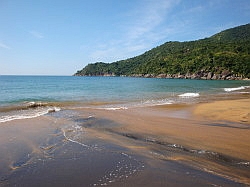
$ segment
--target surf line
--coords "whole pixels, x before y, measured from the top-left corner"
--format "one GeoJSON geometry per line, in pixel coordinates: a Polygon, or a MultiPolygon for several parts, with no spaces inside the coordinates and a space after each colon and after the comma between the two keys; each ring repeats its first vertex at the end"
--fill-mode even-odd
{"type": "Polygon", "coordinates": [[[71,139],[66,136],[66,133],[64,129],[62,129],[63,133],[64,136],[66,140],[71,142],[74,143],[78,144],[85,147],[89,148],[91,147],[87,145],[79,142],[71,139]]]}

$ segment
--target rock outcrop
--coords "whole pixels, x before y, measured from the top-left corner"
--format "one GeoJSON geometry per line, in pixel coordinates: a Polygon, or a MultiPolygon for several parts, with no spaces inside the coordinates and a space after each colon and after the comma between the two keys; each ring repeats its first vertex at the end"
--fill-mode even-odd
{"type": "Polygon", "coordinates": [[[241,76],[239,76],[230,72],[226,70],[220,73],[207,72],[203,70],[200,71],[192,74],[188,73],[184,74],[177,73],[179,74],[161,74],[157,75],[151,74],[144,74],[146,75],[140,74],[134,74],[129,77],[136,77],[153,78],[160,78],[177,79],[193,79],[210,80],[246,80],[241,76]]]}

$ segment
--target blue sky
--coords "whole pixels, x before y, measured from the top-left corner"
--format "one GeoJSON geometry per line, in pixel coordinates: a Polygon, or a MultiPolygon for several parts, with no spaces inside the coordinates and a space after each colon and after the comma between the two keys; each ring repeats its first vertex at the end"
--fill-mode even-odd
{"type": "Polygon", "coordinates": [[[89,63],[93,63],[98,61],[107,62],[111,62],[136,56],[142,53],[168,41],[187,41],[201,39],[212,35],[225,29],[234,27],[240,25],[250,23],[250,0],[35,0],[0,0],[0,75],[71,75],[89,63]]]}

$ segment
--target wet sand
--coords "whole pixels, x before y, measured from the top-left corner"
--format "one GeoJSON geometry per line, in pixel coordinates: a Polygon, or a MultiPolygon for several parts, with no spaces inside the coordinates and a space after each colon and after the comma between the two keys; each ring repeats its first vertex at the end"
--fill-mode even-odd
{"type": "Polygon", "coordinates": [[[244,117],[250,114],[247,104],[249,99],[244,100],[233,100],[191,105],[170,105],[109,111],[105,110],[89,109],[64,110],[34,119],[17,120],[0,124],[0,186],[174,186],[246,186],[250,184],[250,153],[249,149],[250,137],[250,128],[248,118],[244,117]],[[240,112],[243,117],[225,118],[231,105],[231,114],[240,112]]]}
{"type": "Polygon", "coordinates": [[[250,126],[250,99],[248,98],[249,99],[234,100],[230,100],[218,101],[210,103],[202,104],[197,107],[194,112],[197,115],[206,119],[216,121],[214,120],[223,121],[229,121],[233,122],[246,124],[250,126]]]}

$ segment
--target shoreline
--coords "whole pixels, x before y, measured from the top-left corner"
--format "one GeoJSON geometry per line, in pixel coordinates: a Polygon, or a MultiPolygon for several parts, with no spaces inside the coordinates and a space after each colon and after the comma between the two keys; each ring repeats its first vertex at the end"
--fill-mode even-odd
{"type": "Polygon", "coordinates": [[[250,101],[248,97],[237,99],[237,97],[230,100],[209,101],[207,103],[165,105],[144,107],[121,110],[103,110],[92,108],[87,108],[63,110],[35,118],[30,119],[16,120],[0,124],[1,139],[0,144],[2,160],[0,166],[6,169],[0,169],[0,186],[10,186],[18,183],[29,186],[36,185],[38,181],[42,184],[49,184],[56,179],[52,186],[59,186],[71,183],[67,180],[70,176],[74,175],[71,185],[82,186],[83,181],[88,186],[99,186],[103,185],[114,186],[150,186],[154,185],[161,186],[195,186],[209,186],[213,185],[222,186],[226,183],[230,186],[239,186],[250,185],[250,153],[248,149],[250,140],[249,133],[250,128],[249,119],[249,109],[247,105],[250,101]],[[244,122],[237,118],[239,110],[248,116],[244,122]],[[229,106],[237,113],[226,119],[229,106]],[[120,168],[120,173],[116,172],[116,167],[120,168]],[[114,174],[113,178],[106,175],[114,174]]]}
{"type": "Polygon", "coordinates": [[[99,75],[85,75],[77,74],[77,73],[71,76],[84,77],[123,77],[142,78],[151,78],[170,79],[181,79],[200,80],[240,80],[249,81],[250,79],[250,78],[245,77],[241,77],[229,74],[217,74],[210,72],[199,72],[201,73],[197,73],[189,74],[191,73],[181,74],[157,74],[159,75],[151,74],[141,74],[123,75],[117,75],[106,73],[99,75]]]}

